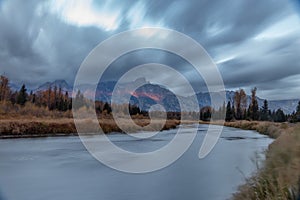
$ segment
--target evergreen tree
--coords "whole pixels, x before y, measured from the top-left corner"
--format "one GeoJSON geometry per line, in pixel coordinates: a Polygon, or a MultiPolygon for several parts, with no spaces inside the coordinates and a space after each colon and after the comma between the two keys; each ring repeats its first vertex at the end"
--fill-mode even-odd
{"type": "Polygon", "coordinates": [[[259,116],[259,111],[258,113],[259,109],[258,104],[256,97],[256,93],[257,89],[256,87],[251,90],[251,103],[250,103],[248,111],[250,119],[254,120],[258,120],[259,116]]]}
{"type": "Polygon", "coordinates": [[[296,113],[300,114],[300,102],[299,100],[297,108],[296,113]]]}
{"type": "Polygon", "coordinates": [[[104,105],[103,110],[104,111],[108,112],[106,113],[109,114],[110,114],[112,110],[110,105],[106,102],[104,105]]]}
{"type": "Polygon", "coordinates": [[[32,103],[35,104],[36,100],[36,94],[34,93],[32,97],[32,103]]]}
{"type": "Polygon", "coordinates": [[[211,119],[212,112],[212,108],[210,106],[206,106],[202,108],[201,107],[200,114],[200,120],[206,121],[210,121],[211,119]]]}
{"type": "Polygon", "coordinates": [[[232,110],[233,119],[236,119],[236,116],[234,104],[233,103],[232,107],[231,111],[232,110]]]}
{"type": "Polygon", "coordinates": [[[85,104],[84,97],[80,90],[78,90],[78,91],[75,98],[76,99],[75,103],[76,101],[76,104],[74,104],[74,108],[78,109],[79,108],[83,107],[85,104]]]}
{"type": "Polygon", "coordinates": [[[268,101],[266,100],[264,100],[264,103],[262,107],[261,113],[261,117],[260,117],[262,121],[266,121],[270,120],[270,112],[268,106],[268,101]]]}
{"type": "Polygon", "coordinates": [[[27,100],[27,90],[25,84],[23,84],[18,94],[17,99],[17,104],[22,105],[22,106],[25,105],[25,104],[27,100]]]}
{"type": "Polygon", "coordinates": [[[72,108],[72,98],[69,98],[69,94],[68,91],[66,91],[64,97],[64,109],[65,111],[73,109],[72,108]]]}
{"type": "Polygon", "coordinates": [[[47,105],[49,110],[52,110],[51,101],[52,88],[49,86],[47,93],[48,93],[47,96],[47,105]]]}
{"type": "Polygon", "coordinates": [[[279,109],[275,112],[274,121],[277,122],[285,122],[286,120],[286,116],[282,110],[280,109],[279,109]]]}
{"type": "Polygon", "coordinates": [[[136,115],[141,113],[140,108],[136,105],[129,105],[129,111],[130,115],[136,115]]]}
{"type": "Polygon", "coordinates": [[[299,100],[296,110],[296,111],[295,113],[294,111],[290,117],[290,122],[294,122],[292,123],[296,122],[300,122],[300,102],[299,100]]]}
{"type": "Polygon", "coordinates": [[[231,106],[231,102],[229,101],[228,101],[226,109],[226,115],[225,119],[226,121],[230,121],[233,120],[233,116],[234,118],[232,108],[231,106]]]}
{"type": "Polygon", "coordinates": [[[55,84],[53,92],[54,92],[54,93],[53,97],[54,95],[53,102],[53,109],[56,109],[54,110],[58,109],[58,102],[59,98],[58,97],[57,87],[55,84]]]}

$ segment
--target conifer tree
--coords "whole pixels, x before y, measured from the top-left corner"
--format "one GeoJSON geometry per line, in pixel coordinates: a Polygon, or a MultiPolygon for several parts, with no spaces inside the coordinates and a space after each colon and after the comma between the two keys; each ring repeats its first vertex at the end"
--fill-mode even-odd
{"type": "Polygon", "coordinates": [[[285,122],[286,120],[286,116],[282,110],[280,109],[279,109],[275,112],[274,121],[277,122],[285,122]]]}
{"type": "Polygon", "coordinates": [[[256,97],[256,93],[257,89],[256,87],[251,90],[251,102],[249,106],[248,113],[249,111],[248,117],[249,115],[250,119],[254,120],[258,120],[259,116],[259,111],[258,113],[259,109],[258,104],[256,97]]]}
{"type": "Polygon", "coordinates": [[[27,90],[25,84],[23,84],[18,94],[17,99],[17,104],[22,105],[22,106],[25,105],[25,104],[27,100],[27,90]]]}
{"type": "Polygon", "coordinates": [[[266,100],[264,100],[264,103],[262,107],[261,113],[261,117],[260,117],[262,121],[266,121],[270,120],[270,112],[268,106],[268,101],[266,100]]]}
{"type": "Polygon", "coordinates": [[[232,102],[228,101],[226,109],[226,116],[225,120],[228,121],[234,120],[233,119],[233,111],[232,110],[231,103],[232,102]]]}
{"type": "Polygon", "coordinates": [[[110,114],[112,110],[109,104],[109,103],[105,102],[107,103],[104,104],[103,111],[105,111],[108,113],[106,114],[110,114]]]}

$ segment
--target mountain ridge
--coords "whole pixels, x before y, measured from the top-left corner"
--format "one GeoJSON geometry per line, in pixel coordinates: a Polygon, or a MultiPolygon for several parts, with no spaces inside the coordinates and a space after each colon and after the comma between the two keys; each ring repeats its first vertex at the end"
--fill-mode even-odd
{"type": "MultiPolygon", "coordinates": [[[[130,93],[132,97],[130,99],[132,103],[137,104],[142,108],[149,108],[154,102],[161,103],[165,106],[167,111],[180,111],[178,101],[174,100],[174,95],[171,91],[164,87],[159,85],[153,84],[149,82],[144,79],[136,79],[138,80],[127,83],[119,84],[117,90],[122,93],[130,93]],[[130,90],[136,86],[142,84],[143,86],[134,91],[130,90]],[[139,98],[142,99],[142,103],[138,101],[139,98]]],[[[111,100],[112,93],[117,82],[115,81],[104,81],[97,85],[96,95],[96,100],[98,100],[106,102],[110,102],[111,100]]],[[[268,100],[269,109],[272,110],[282,109],[286,114],[291,114],[294,110],[295,112],[299,99],[288,99],[284,100],[268,100]]],[[[47,82],[41,85],[32,91],[36,92],[49,89],[49,87],[54,88],[55,86],[62,89],[62,91],[68,91],[70,95],[73,90],[71,86],[64,80],[56,80],[52,82],[47,82]]],[[[210,93],[206,92],[197,92],[196,95],[198,102],[199,107],[210,106],[211,102],[210,93]]],[[[88,88],[92,85],[86,84],[78,87],[78,89],[88,97],[91,97],[92,93],[88,88]]],[[[235,91],[226,90],[226,103],[229,101],[233,102],[234,96],[235,91]]],[[[191,102],[189,102],[189,97],[181,97],[186,104],[194,104],[191,102]]],[[[257,97],[259,107],[262,107],[264,99],[257,97]]],[[[251,96],[247,94],[247,102],[249,103],[251,100],[251,96]]],[[[125,103],[123,99],[119,99],[117,103],[125,103]]],[[[218,96],[217,92],[214,94],[218,96]]]]}

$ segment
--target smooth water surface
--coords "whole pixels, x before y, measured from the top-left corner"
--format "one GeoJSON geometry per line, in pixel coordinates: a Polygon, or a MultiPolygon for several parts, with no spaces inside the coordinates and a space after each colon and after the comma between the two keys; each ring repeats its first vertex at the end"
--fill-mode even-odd
{"type": "MultiPolygon", "coordinates": [[[[208,125],[200,125],[196,139],[187,152],[171,166],[155,172],[144,174],[127,174],[110,169],[97,161],[87,152],[78,137],[67,137],[49,138],[0,140],[0,200],[128,200],[202,200],[214,200],[229,199],[240,184],[244,183],[245,177],[249,177],[256,169],[257,155],[261,155],[273,140],[255,132],[225,127],[217,144],[211,153],[205,158],[200,160],[197,156],[208,125]]],[[[125,149],[140,152],[147,152],[158,148],[168,143],[176,133],[176,129],[163,132],[151,139],[136,139],[122,134],[113,134],[109,136],[114,143],[125,149]]],[[[117,160],[117,155],[112,155],[117,160]]],[[[189,132],[189,126],[185,130],[189,132]]]]}

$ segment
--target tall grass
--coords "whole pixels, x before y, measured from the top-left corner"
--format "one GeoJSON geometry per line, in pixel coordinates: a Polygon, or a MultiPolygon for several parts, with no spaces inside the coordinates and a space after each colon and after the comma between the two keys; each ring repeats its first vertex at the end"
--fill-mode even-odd
{"type": "Polygon", "coordinates": [[[15,104],[14,105],[10,102],[6,101],[2,101],[1,103],[0,101],[0,119],[23,118],[55,118],[53,119],[62,118],[72,118],[72,112],[70,111],[63,112],[55,110],[50,110],[46,107],[41,106],[41,107],[35,105],[29,102],[28,102],[23,106],[22,106],[15,104]]]}
{"type": "Polygon", "coordinates": [[[267,135],[272,138],[276,138],[286,129],[291,125],[287,123],[277,123],[271,122],[253,121],[236,121],[234,122],[225,122],[224,125],[226,126],[238,128],[246,130],[254,130],[262,134],[267,135]]]}
{"type": "Polygon", "coordinates": [[[247,180],[245,185],[241,186],[238,192],[233,196],[233,200],[296,200],[300,199],[299,186],[300,188],[300,124],[278,124],[276,123],[240,122],[240,124],[227,124],[235,127],[256,130],[264,134],[270,135],[273,137],[277,138],[269,147],[266,153],[266,159],[263,166],[258,171],[255,175],[247,180]]]}

